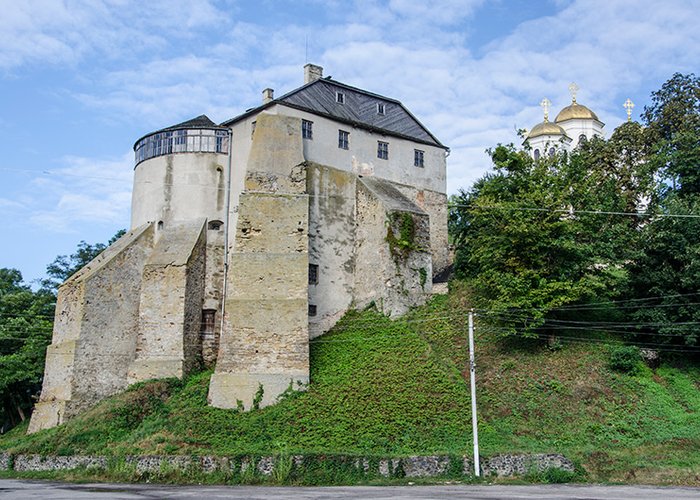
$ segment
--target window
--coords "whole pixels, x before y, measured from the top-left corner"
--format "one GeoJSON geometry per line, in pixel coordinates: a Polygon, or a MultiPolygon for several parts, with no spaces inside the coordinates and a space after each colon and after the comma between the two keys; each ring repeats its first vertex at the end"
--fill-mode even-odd
{"type": "Polygon", "coordinates": [[[306,120],[302,120],[302,137],[305,139],[313,139],[313,122],[306,120]]]}
{"type": "Polygon", "coordinates": [[[416,150],[418,149],[414,150],[414,166],[423,168],[424,166],[424,151],[422,150],[416,150]]]}
{"type": "Polygon", "coordinates": [[[341,130],[339,130],[338,133],[338,147],[341,149],[345,149],[345,150],[349,149],[349,132],[341,130]]]}
{"type": "Polygon", "coordinates": [[[389,152],[388,150],[389,144],[386,142],[378,141],[377,152],[377,157],[381,159],[388,159],[389,152]]]}
{"type": "Polygon", "coordinates": [[[187,130],[176,130],[175,143],[174,152],[183,152],[186,150],[187,134],[187,130]]]}
{"type": "Polygon", "coordinates": [[[217,153],[227,153],[229,146],[229,135],[227,131],[216,131],[215,145],[215,149],[217,153]]]}
{"type": "Polygon", "coordinates": [[[257,122],[255,121],[254,120],[251,124],[251,140],[254,136],[254,135],[256,127],[257,122]]]}
{"type": "Polygon", "coordinates": [[[383,103],[377,103],[377,114],[382,115],[386,114],[385,113],[385,104],[383,103]]]}
{"type": "Polygon", "coordinates": [[[157,229],[160,230],[162,230],[164,226],[164,224],[162,220],[160,221],[158,221],[157,225],[157,229]]]}
{"type": "Polygon", "coordinates": [[[312,304],[309,304],[308,307],[308,315],[311,316],[316,316],[317,314],[317,306],[312,304]]]}
{"type": "Polygon", "coordinates": [[[223,225],[223,222],[219,220],[213,220],[208,223],[208,229],[210,230],[219,231],[223,225]]]}
{"type": "Polygon", "coordinates": [[[308,280],[309,284],[315,285],[318,284],[318,274],[319,266],[316,264],[309,264],[308,273],[308,280]]]}
{"type": "Polygon", "coordinates": [[[583,144],[587,142],[587,138],[585,134],[581,134],[579,137],[578,142],[579,144],[583,144]]]}
{"type": "Polygon", "coordinates": [[[541,154],[539,149],[535,149],[534,152],[534,159],[539,161],[541,154]]]}
{"type": "Polygon", "coordinates": [[[549,149],[549,155],[550,157],[554,157],[556,153],[556,151],[554,147],[553,147],[549,149]]]}
{"type": "Polygon", "coordinates": [[[346,103],[345,102],[345,93],[343,92],[336,92],[336,102],[342,104],[346,103]]]}
{"type": "Polygon", "coordinates": [[[201,332],[202,337],[207,337],[212,336],[215,332],[215,322],[216,310],[212,309],[205,309],[202,311],[201,332]]]}

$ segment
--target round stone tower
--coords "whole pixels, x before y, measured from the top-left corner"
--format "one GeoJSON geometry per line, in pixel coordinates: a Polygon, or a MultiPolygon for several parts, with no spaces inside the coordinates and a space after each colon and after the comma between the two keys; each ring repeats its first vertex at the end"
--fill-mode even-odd
{"type": "Polygon", "coordinates": [[[131,225],[132,229],[151,222],[155,228],[156,255],[170,252],[187,239],[188,227],[201,228],[206,223],[206,246],[204,287],[201,305],[201,338],[202,358],[206,365],[214,365],[217,353],[224,284],[225,229],[230,167],[230,129],[216,125],[205,114],[190,120],[146,135],[134,143],[135,167],[132,198],[131,225]]]}
{"type": "Polygon", "coordinates": [[[207,219],[211,229],[220,229],[225,219],[225,205],[228,180],[229,129],[217,125],[204,115],[191,120],[148,134],[135,142],[135,166],[130,227],[135,228],[147,222],[155,222],[157,235],[170,224],[198,219],[207,219]]]}

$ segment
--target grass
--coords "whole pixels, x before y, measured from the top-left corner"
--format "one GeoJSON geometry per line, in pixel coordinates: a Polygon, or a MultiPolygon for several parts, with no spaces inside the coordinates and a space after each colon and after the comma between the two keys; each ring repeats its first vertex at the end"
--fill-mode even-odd
{"type": "MultiPolygon", "coordinates": [[[[97,454],[118,457],[128,454],[277,455],[286,466],[294,454],[327,454],[331,463],[336,455],[401,456],[416,454],[471,454],[471,434],[466,341],[466,312],[469,298],[458,289],[394,322],[372,311],[349,313],[329,334],[311,342],[311,384],[307,392],[289,394],[275,406],[243,413],[208,407],[206,401],[210,372],[198,373],[184,381],[162,380],[136,385],[62,426],[26,437],[26,425],[0,437],[0,450],[49,454],[97,454]]],[[[480,444],[483,456],[501,453],[562,453],[576,462],[587,479],[595,481],[700,485],[700,368],[690,363],[666,363],[655,371],[644,368],[627,374],[609,369],[610,348],[603,343],[567,343],[553,351],[534,341],[506,342],[477,318],[476,337],[480,444]]],[[[278,483],[322,484],[360,481],[315,462],[304,479],[291,467],[275,470],[272,480],[278,483]]],[[[554,482],[566,479],[554,473],[532,474],[528,480],[554,482]]]]}

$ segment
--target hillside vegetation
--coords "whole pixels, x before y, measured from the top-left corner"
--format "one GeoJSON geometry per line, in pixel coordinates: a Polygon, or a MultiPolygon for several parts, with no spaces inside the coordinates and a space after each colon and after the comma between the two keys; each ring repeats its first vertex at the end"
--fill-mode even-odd
{"type": "MultiPolygon", "coordinates": [[[[185,381],[161,380],[137,385],[62,426],[25,437],[25,425],[0,438],[0,450],[49,454],[176,454],[219,455],[316,453],[390,456],[443,453],[460,455],[472,453],[466,342],[467,293],[458,288],[396,322],[371,311],[348,314],[332,332],[311,343],[311,384],[307,392],[291,393],[275,406],[243,413],[206,406],[209,372],[195,374],[185,381]]],[[[553,350],[540,341],[502,339],[497,331],[477,318],[476,337],[480,443],[483,456],[514,452],[559,452],[576,461],[590,480],[688,484],[700,485],[700,368],[667,360],[654,372],[640,363],[628,374],[609,369],[612,338],[592,336],[595,341],[557,344],[553,350]]]]}

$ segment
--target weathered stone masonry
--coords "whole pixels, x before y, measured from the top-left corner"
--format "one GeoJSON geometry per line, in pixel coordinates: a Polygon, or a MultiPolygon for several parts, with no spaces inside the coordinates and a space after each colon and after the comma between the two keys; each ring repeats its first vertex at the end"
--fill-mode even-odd
{"type": "Polygon", "coordinates": [[[268,91],[263,104],[219,126],[204,116],[143,136],[135,145],[136,160],[132,206],[132,230],[60,287],[53,340],[48,352],[42,394],[31,421],[29,432],[56,426],[132,383],[161,377],[183,377],[202,365],[215,366],[209,389],[209,403],[220,408],[249,408],[273,404],[286,389],[304,389],[309,382],[309,339],[327,332],[348,310],[373,304],[383,313],[394,316],[424,302],[432,291],[432,276],[448,267],[445,148],[400,102],[320,77],[323,69],[313,66],[303,86],[275,100],[268,91]]]}

